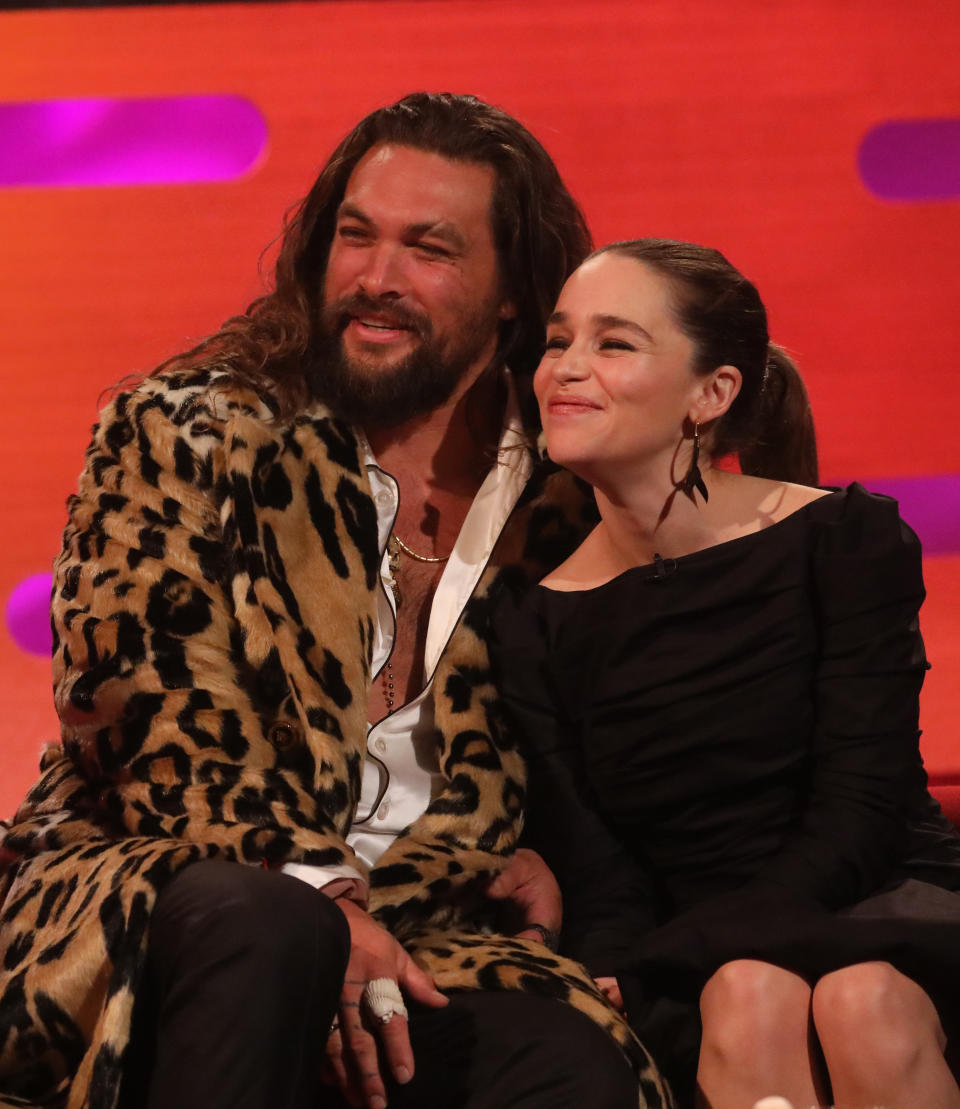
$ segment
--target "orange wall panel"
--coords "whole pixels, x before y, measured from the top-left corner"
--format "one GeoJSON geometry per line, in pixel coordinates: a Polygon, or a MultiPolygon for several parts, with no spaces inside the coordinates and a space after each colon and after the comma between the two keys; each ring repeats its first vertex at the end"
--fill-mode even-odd
{"type": "MultiPolygon", "coordinates": [[[[857,174],[857,148],[869,129],[884,119],[946,117],[960,113],[960,8],[942,0],[810,0],[783,6],[755,0],[665,2],[533,0],[398,0],[390,3],[254,4],[0,13],[0,101],[227,93],[247,97],[269,125],[268,147],[252,171],[233,181],[192,185],[0,189],[0,372],[6,421],[0,444],[0,513],[9,534],[0,557],[0,601],[25,577],[50,566],[100,391],[133,371],[144,371],[211,330],[261,291],[256,258],[278,232],[283,210],[303,193],[335,142],[365,112],[418,87],[474,92],[516,114],[545,142],[586,211],[598,241],[643,234],[690,238],[720,247],[758,283],[769,305],[775,338],[796,353],[808,380],[818,421],[824,474],[863,478],[960,472],[950,419],[960,395],[954,361],[958,343],[955,265],[960,208],[955,201],[892,203],[873,197],[857,174]]],[[[1,813],[10,811],[29,782],[40,741],[57,736],[46,661],[23,654],[0,628],[0,682],[3,686],[1,813]]],[[[931,758],[960,768],[954,737],[960,563],[952,556],[930,561],[930,596],[924,618],[935,668],[923,703],[931,758]]]]}

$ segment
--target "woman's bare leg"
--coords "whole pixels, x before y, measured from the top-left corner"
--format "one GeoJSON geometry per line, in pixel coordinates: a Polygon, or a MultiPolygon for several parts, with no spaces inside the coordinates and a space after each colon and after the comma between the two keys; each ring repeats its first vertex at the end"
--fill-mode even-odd
{"type": "Polygon", "coordinates": [[[862,1109],[866,1106],[894,1106],[898,1109],[960,1109],[960,1091],[944,1059],[945,1036],[934,1004],[922,988],[886,962],[867,962],[845,968],[824,976],[814,987],[812,1006],[813,1019],[827,1065],[837,1109],[862,1109]]]}
{"type": "Polygon", "coordinates": [[[803,978],[783,969],[757,960],[736,960],[721,967],[706,984],[700,999],[703,1035],[698,1071],[698,1104],[704,1109],[744,1109],[766,1095],[783,1095],[799,1108],[815,1105],[824,1100],[818,1087],[818,1057],[811,1026],[811,988],[803,978]]]}

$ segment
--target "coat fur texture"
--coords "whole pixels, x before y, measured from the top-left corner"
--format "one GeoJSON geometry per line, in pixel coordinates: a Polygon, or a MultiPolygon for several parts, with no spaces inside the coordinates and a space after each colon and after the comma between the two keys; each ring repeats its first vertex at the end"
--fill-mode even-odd
{"type": "MultiPolygon", "coordinates": [[[[275,867],[287,861],[366,868],[344,841],[359,798],[379,567],[376,515],[353,432],[318,405],[290,421],[275,420],[272,401],[213,372],[151,378],[107,406],[94,432],[55,566],[52,606],[55,698],[63,732],[0,849],[0,1104],[110,1109],[115,1105],[153,903],[166,882],[183,866],[210,857],[275,867]]],[[[607,1028],[636,1064],[647,1105],[669,1104],[669,1096],[647,1055],[581,968],[536,944],[491,934],[481,889],[508,859],[522,829],[524,766],[500,719],[482,637],[488,593],[495,580],[535,580],[572,550],[585,531],[584,498],[564,474],[532,480],[442,658],[434,684],[439,761],[447,786],[370,873],[371,908],[445,989],[527,989],[571,1002],[607,1028]]]]}

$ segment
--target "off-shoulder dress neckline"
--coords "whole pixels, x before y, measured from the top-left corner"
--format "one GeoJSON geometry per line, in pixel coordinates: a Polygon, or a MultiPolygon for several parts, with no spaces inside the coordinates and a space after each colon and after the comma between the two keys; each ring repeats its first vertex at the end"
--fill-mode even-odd
{"type": "Polygon", "coordinates": [[[825,495],[811,500],[780,519],[756,530],[700,549],[674,558],[661,558],[657,556],[654,561],[630,567],[602,583],[581,589],[559,590],[539,582],[535,588],[553,596],[565,596],[579,597],[604,590],[637,576],[663,575],[665,566],[674,569],[678,566],[693,564],[757,540],[761,537],[767,537],[806,516],[813,507],[849,495],[851,491],[868,493],[859,483],[855,482],[845,487],[821,487],[825,495]]]}

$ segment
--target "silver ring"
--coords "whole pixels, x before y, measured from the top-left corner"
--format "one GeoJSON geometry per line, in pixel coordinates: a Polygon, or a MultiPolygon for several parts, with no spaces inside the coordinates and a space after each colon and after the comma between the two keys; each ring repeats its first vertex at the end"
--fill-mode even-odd
{"type": "Polygon", "coordinates": [[[384,1024],[388,1023],[396,1015],[407,1017],[407,1011],[397,982],[390,978],[384,977],[369,981],[363,990],[362,1001],[367,1007],[372,1017],[384,1024]]]}

